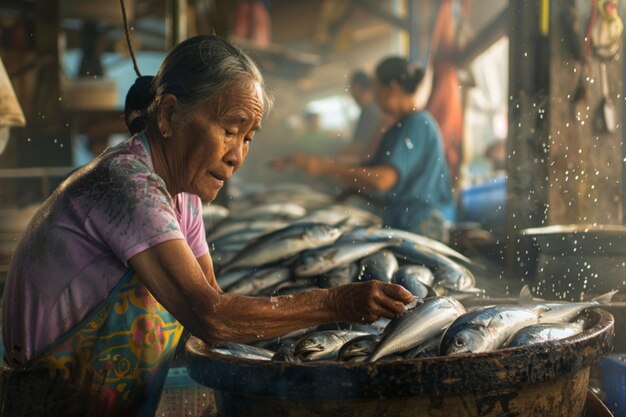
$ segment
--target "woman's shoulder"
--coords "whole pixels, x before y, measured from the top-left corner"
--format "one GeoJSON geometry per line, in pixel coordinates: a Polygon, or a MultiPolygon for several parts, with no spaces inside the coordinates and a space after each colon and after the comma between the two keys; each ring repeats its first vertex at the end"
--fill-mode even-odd
{"type": "Polygon", "coordinates": [[[405,122],[412,125],[419,126],[436,126],[436,122],[431,113],[425,109],[420,111],[414,112],[407,116],[405,122]]]}

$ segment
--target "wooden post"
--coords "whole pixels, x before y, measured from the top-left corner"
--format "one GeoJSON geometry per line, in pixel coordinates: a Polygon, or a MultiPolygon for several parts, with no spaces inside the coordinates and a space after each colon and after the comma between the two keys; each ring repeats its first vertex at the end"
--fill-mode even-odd
{"type": "Polygon", "coordinates": [[[587,61],[588,65],[578,59],[577,47],[582,43],[590,11],[576,6],[579,2],[572,0],[562,1],[552,1],[551,21],[552,31],[549,41],[551,54],[549,71],[552,80],[549,118],[550,122],[549,153],[549,197],[548,224],[622,224],[622,169],[621,126],[620,119],[622,103],[622,64],[621,53],[606,63],[607,82],[617,124],[614,131],[607,131],[602,122],[602,97],[601,62],[589,51],[588,55],[582,47],[583,56],[587,61]],[[579,23],[579,32],[566,23],[572,14],[584,17],[579,23]],[[566,40],[576,36],[580,44],[574,44],[566,40]]]}
{"type": "Polygon", "coordinates": [[[35,30],[36,54],[42,63],[37,72],[33,117],[29,121],[29,126],[48,127],[56,128],[60,119],[60,77],[59,50],[58,46],[60,17],[58,0],[37,0],[35,7],[35,30]]]}
{"type": "MultiPolygon", "coordinates": [[[[594,56],[585,54],[584,37],[591,10],[587,2],[572,0],[512,0],[510,4],[510,82],[508,162],[507,238],[508,242],[507,263],[515,269],[527,270],[527,248],[520,240],[519,232],[525,228],[561,224],[622,224],[622,170],[621,123],[611,132],[603,128],[599,112],[601,105],[600,63],[594,56]]],[[[615,108],[616,120],[621,115],[622,63],[619,53],[617,58],[607,63],[609,94],[615,108]]]]}

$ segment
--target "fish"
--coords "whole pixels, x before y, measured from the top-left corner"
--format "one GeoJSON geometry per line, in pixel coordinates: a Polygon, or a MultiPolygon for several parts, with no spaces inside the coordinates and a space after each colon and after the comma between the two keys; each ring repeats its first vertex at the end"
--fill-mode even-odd
{"type": "Polygon", "coordinates": [[[430,357],[435,357],[439,356],[439,348],[442,334],[445,330],[438,334],[428,340],[413,348],[406,352],[402,355],[402,359],[410,360],[411,359],[430,357]]]}
{"type": "Polygon", "coordinates": [[[356,263],[350,263],[345,265],[340,266],[318,277],[318,286],[321,288],[330,288],[351,283],[355,279],[359,272],[359,268],[356,263]]]}
{"type": "Polygon", "coordinates": [[[384,317],[381,317],[375,321],[371,323],[364,323],[352,324],[350,327],[351,330],[360,331],[375,335],[380,336],[386,327],[391,321],[391,320],[384,317]]]}
{"type": "Polygon", "coordinates": [[[338,267],[353,262],[392,245],[400,243],[398,241],[388,240],[379,242],[362,242],[353,244],[347,243],[332,245],[303,253],[301,258],[295,263],[294,272],[296,276],[309,276],[320,275],[338,267]]]}
{"type": "Polygon", "coordinates": [[[305,250],[318,248],[331,244],[337,240],[343,232],[341,226],[330,225],[319,223],[302,223],[289,226],[263,236],[241,250],[240,254],[233,261],[222,268],[222,272],[229,269],[263,265],[291,257],[305,250]]]}
{"type": "Polygon", "coordinates": [[[273,285],[269,287],[264,288],[256,292],[255,295],[264,296],[282,295],[286,295],[288,290],[297,289],[295,290],[300,290],[304,288],[310,288],[314,287],[317,282],[317,277],[296,277],[298,278],[278,282],[278,283],[273,285]]]}
{"type": "Polygon", "coordinates": [[[232,285],[255,272],[258,269],[254,268],[247,269],[243,269],[228,271],[230,272],[220,273],[218,272],[216,275],[216,280],[220,288],[225,291],[232,285]]]}
{"type": "Polygon", "coordinates": [[[368,359],[369,362],[373,362],[383,357],[409,350],[421,344],[440,333],[456,319],[465,312],[465,308],[455,299],[448,297],[430,297],[421,302],[415,302],[415,307],[410,307],[398,317],[394,319],[386,326],[379,344],[368,359]]]}
{"type": "Polygon", "coordinates": [[[544,323],[527,326],[519,330],[515,334],[511,335],[504,345],[506,347],[515,347],[522,346],[549,341],[558,340],[573,336],[581,333],[584,330],[585,324],[582,320],[571,323],[544,323]]]}
{"type": "Polygon", "coordinates": [[[251,242],[264,235],[268,233],[266,229],[260,228],[252,229],[238,230],[220,237],[214,240],[208,240],[209,246],[213,251],[216,248],[222,248],[223,246],[236,245],[236,244],[241,245],[242,248],[251,242]]]}
{"type": "Polygon", "coordinates": [[[240,358],[256,360],[271,360],[275,353],[275,352],[266,349],[239,343],[220,343],[211,347],[211,351],[221,354],[240,358]]]}
{"type": "Polygon", "coordinates": [[[280,350],[275,353],[271,359],[271,361],[277,362],[276,361],[292,363],[297,363],[301,362],[298,358],[294,356],[294,354],[286,350],[280,350]]]}
{"type": "Polygon", "coordinates": [[[288,222],[277,220],[257,220],[237,221],[228,218],[221,222],[213,229],[207,232],[207,241],[214,241],[231,233],[244,231],[261,229],[268,233],[289,226],[288,222]]]}
{"type": "Polygon", "coordinates": [[[381,250],[362,259],[360,263],[361,265],[362,271],[360,275],[360,280],[368,280],[372,279],[382,281],[387,283],[391,282],[393,276],[399,267],[398,262],[393,253],[387,250],[381,250]]]}
{"type": "Polygon", "coordinates": [[[240,210],[235,211],[231,214],[237,218],[250,218],[267,216],[268,215],[278,217],[285,219],[295,219],[303,217],[308,212],[305,208],[299,205],[291,203],[276,203],[274,204],[264,204],[240,210]]]}
{"type": "Polygon", "coordinates": [[[535,301],[529,286],[525,285],[520,291],[519,300],[519,305],[538,306],[543,306],[546,310],[539,318],[539,323],[551,323],[568,322],[580,314],[584,309],[606,305],[610,305],[613,297],[619,290],[614,290],[594,298],[590,301],[584,302],[550,301],[539,300],[535,301]]]}
{"type": "Polygon", "coordinates": [[[291,273],[289,269],[284,267],[271,267],[261,269],[239,280],[232,285],[226,288],[226,292],[230,293],[246,295],[252,295],[272,286],[289,280],[291,276],[291,273]]]}
{"type": "Polygon", "coordinates": [[[368,233],[378,236],[386,236],[390,238],[399,238],[408,243],[412,243],[425,249],[430,250],[463,263],[467,266],[473,265],[472,260],[441,242],[430,238],[403,230],[390,228],[381,228],[379,229],[371,229],[368,233]]]}
{"type": "Polygon", "coordinates": [[[440,296],[449,296],[461,301],[479,297],[485,297],[485,290],[477,288],[467,288],[461,291],[448,288],[439,284],[437,284],[432,288],[436,294],[440,296]]]}
{"type": "Polygon", "coordinates": [[[379,342],[380,336],[369,334],[362,336],[358,336],[347,342],[340,348],[338,355],[338,360],[346,362],[360,362],[365,361],[367,357],[371,354],[379,342]]]}
{"type": "Polygon", "coordinates": [[[477,309],[466,313],[456,319],[445,332],[441,340],[440,355],[451,355],[463,353],[473,353],[497,350],[513,334],[522,328],[539,322],[539,317],[547,308],[540,306],[496,305],[477,309]]]}
{"type": "Polygon", "coordinates": [[[407,265],[399,268],[397,272],[394,274],[391,282],[395,284],[401,285],[415,296],[423,299],[426,298],[445,294],[437,294],[434,289],[430,286],[434,280],[434,274],[426,267],[418,265],[407,265]]]}
{"type": "Polygon", "coordinates": [[[229,209],[223,206],[216,204],[206,204],[202,206],[202,216],[205,224],[208,225],[217,224],[224,219],[228,217],[230,213],[229,209]]]}
{"type": "Polygon", "coordinates": [[[303,361],[336,360],[340,349],[344,344],[355,337],[367,335],[367,333],[347,330],[326,330],[324,331],[318,331],[310,333],[300,338],[296,343],[294,350],[295,357],[303,361]]]}
{"type": "Polygon", "coordinates": [[[435,276],[435,283],[452,289],[461,291],[467,288],[471,288],[475,287],[476,281],[474,276],[470,270],[445,256],[441,254],[421,246],[408,242],[404,242],[399,245],[388,248],[395,253],[399,260],[412,264],[419,265],[423,265],[429,268],[435,276]]]}

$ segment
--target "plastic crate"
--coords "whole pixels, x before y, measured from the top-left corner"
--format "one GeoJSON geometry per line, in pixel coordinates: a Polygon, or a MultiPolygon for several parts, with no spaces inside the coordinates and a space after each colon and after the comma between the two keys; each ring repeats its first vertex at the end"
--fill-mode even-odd
{"type": "Polygon", "coordinates": [[[604,390],[606,394],[606,406],[614,413],[615,417],[626,417],[626,353],[618,354],[610,355],[606,358],[602,360],[601,365],[603,369],[604,379],[604,390]]]}
{"type": "Polygon", "coordinates": [[[169,369],[168,374],[157,410],[155,417],[211,417],[216,416],[213,392],[212,390],[197,383],[188,376],[187,369],[183,367],[178,367],[169,369]]]}
{"type": "Polygon", "coordinates": [[[461,222],[476,222],[480,223],[482,227],[497,234],[503,231],[505,222],[506,188],[507,186],[506,177],[500,177],[488,181],[484,183],[475,185],[461,191],[458,219],[461,222]]]}

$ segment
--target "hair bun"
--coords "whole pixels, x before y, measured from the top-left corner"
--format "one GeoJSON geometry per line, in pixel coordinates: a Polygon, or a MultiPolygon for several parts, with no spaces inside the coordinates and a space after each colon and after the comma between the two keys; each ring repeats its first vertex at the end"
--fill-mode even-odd
{"type": "Polygon", "coordinates": [[[154,76],[141,76],[136,79],[134,83],[130,88],[126,96],[124,112],[125,120],[127,126],[131,134],[135,134],[145,129],[146,125],[146,111],[154,99],[155,93],[153,87],[153,82],[154,76]]]}

